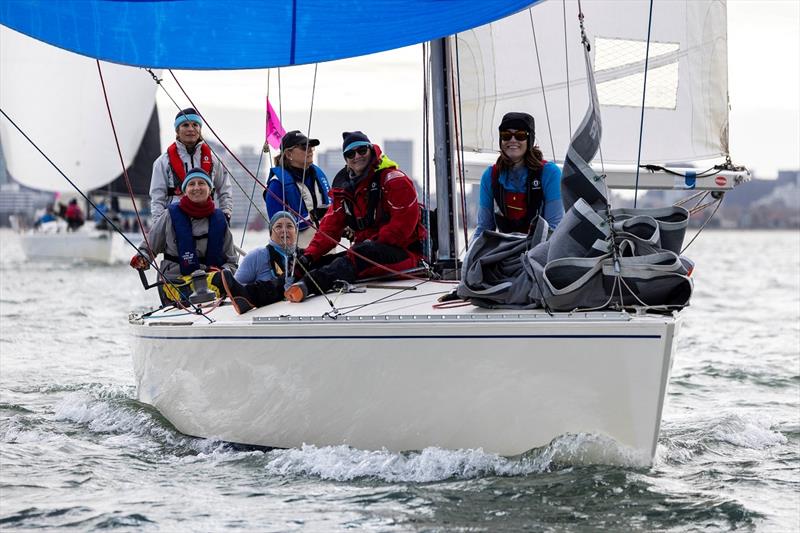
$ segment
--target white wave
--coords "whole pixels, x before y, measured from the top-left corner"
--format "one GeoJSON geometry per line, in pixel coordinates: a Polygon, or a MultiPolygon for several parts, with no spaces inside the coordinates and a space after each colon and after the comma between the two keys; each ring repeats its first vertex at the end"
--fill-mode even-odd
{"type": "Polygon", "coordinates": [[[434,447],[426,448],[418,452],[396,453],[385,450],[369,451],[354,449],[344,445],[319,447],[312,445],[303,445],[300,449],[277,450],[268,453],[267,472],[274,475],[286,476],[290,475],[315,476],[324,479],[346,481],[361,478],[376,478],[388,482],[431,482],[454,478],[465,479],[487,476],[521,476],[545,472],[557,465],[611,464],[637,467],[649,464],[649,459],[634,451],[621,446],[612,439],[597,435],[580,434],[560,436],[547,446],[514,458],[507,458],[478,449],[447,450],[434,447]]]}
{"type": "Polygon", "coordinates": [[[107,434],[106,443],[115,446],[137,448],[141,450],[155,450],[165,445],[172,448],[184,448],[201,453],[210,453],[221,445],[218,441],[191,438],[183,435],[159,423],[150,412],[121,404],[113,399],[107,399],[107,391],[98,391],[101,398],[82,391],[68,394],[55,406],[55,420],[66,420],[86,425],[92,433],[107,434]]]}
{"type": "Polygon", "coordinates": [[[772,429],[774,422],[767,417],[753,414],[743,415],[732,413],[724,416],[712,429],[712,436],[721,441],[741,447],[759,450],[786,443],[788,438],[780,432],[772,429]]]}

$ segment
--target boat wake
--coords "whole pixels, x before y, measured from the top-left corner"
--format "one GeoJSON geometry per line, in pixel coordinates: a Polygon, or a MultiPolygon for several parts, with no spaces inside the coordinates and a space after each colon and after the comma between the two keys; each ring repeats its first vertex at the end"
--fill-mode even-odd
{"type": "Polygon", "coordinates": [[[453,479],[469,479],[493,476],[523,476],[542,473],[578,465],[600,464],[630,467],[645,467],[649,462],[648,458],[619,444],[611,438],[592,434],[578,434],[559,437],[546,446],[532,450],[517,457],[509,458],[475,449],[448,450],[434,447],[412,452],[369,451],[354,449],[347,446],[321,446],[305,445],[298,449],[268,451],[269,460],[265,468],[270,474],[284,476],[312,476],[327,480],[346,481],[371,478],[389,482],[432,482],[453,479]]]}
{"type": "Polygon", "coordinates": [[[432,482],[453,479],[470,479],[495,476],[515,477],[543,473],[579,465],[599,464],[637,468],[647,466],[648,459],[607,437],[591,434],[573,434],[561,436],[545,446],[511,458],[475,449],[450,450],[433,447],[411,452],[371,451],[355,449],[348,446],[321,446],[307,445],[294,449],[257,450],[211,439],[193,438],[180,433],[154,409],[135,400],[129,387],[108,387],[92,385],[78,390],[68,390],[54,406],[52,417],[22,413],[15,414],[7,422],[1,436],[4,442],[72,443],[117,448],[148,462],[227,462],[245,460],[259,464],[270,475],[285,477],[311,477],[326,480],[344,481],[370,479],[392,482],[432,482]]]}
{"type": "Polygon", "coordinates": [[[776,423],[761,414],[726,413],[712,419],[692,417],[664,424],[664,435],[657,450],[656,463],[670,463],[681,464],[689,462],[692,458],[710,452],[720,455],[740,455],[748,451],[757,452],[788,443],[787,436],[775,428],[776,423]]]}

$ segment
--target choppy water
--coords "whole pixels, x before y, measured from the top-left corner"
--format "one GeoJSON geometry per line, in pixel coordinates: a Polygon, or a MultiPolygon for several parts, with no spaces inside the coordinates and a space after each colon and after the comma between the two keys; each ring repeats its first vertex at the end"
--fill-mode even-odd
{"type": "Polygon", "coordinates": [[[796,232],[707,232],[693,245],[688,255],[697,261],[695,297],[680,337],[656,461],[653,468],[641,468],[611,443],[597,436],[566,437],[514,461],[475,450],[428,449],[412,454],[361,451],[343,447],[315,447],[265,452],[240,450],[221,443],[182,436],[154,411],[136,401],[128,346],[127,314],[133,308],[154,303],[155,295],[143,293],[137,277],[127,266],[100,267],[24,263],[15,234],[0,231],[0,530],[72,527],[81,530],[117,528],[134,531],[211,531],[226,528],[265,531],[324,531],[354,529],[381,531],[466,531],[721,530],[794,531],[800,529],[800,238],[796,232]]]}

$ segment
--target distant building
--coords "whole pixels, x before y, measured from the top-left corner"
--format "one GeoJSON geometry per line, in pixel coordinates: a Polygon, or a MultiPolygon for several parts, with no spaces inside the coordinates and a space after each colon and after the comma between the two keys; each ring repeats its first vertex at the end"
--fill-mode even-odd
{"type": "Polygon", "coordinates": [[[245,145],[238,148],[236,154],[241,164],[234,159],[223,147],[213,142],[208,142],[214,153],[220,156],[231,177],[231,185],[233,200],[233,210],[231,220],[231,227],[241,227],[245,225],[256,228],[263,228],[266,224],[261,213],[265,213],[265,208],[263,196],[265,183],[271,163],[267,153],[263,153],[253,145],[245,145]],[[250,173],[257,176],[259,183],[255,183],[250,173]],[[241,167],[243,163],[247,170],[241,167]]]}
{"type": "Polygon", "coordinates": [[[316,163],[323,171],[328,178],[328,182],[332,182],[335,175],[344,165],[344,161],[341,150],[337,149],[330,149],[316,154],[316,163]]]}
{"type": "Polygon", "coordinates": [[[413,140],[407,139],[385,139],[382,147],[387,156],[398,164],[398,167],[413,179],[413,174],[414,170],[413,163],[413,140]]]}

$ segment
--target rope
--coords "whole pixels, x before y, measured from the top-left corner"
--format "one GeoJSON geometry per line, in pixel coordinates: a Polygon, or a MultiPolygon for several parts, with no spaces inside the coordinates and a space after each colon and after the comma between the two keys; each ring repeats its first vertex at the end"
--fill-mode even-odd
{"type": "MultiPolygon", "coordinates": [[[[250,177],[257,181],[257,179],[252,173],[232,151],[211,126],[191,99],[175,76],[171,69],[169,71],[176,84],[204,122],[223,147],[231,156],[245,171],[250,177]]],[[[415,279],[401,272],[379,263],[352,250],[351,247],[344,245],[326,233],[321,231],[317,232],[333,242],[339,247],[371,265],[383,270],[398,277],[404,278],[415,279]]],[[[282,203],[286,210],[290,212],[299,219],[301,215],[284,202],[282,198],[272,192],[263,184],[261,184],[262,188],[270,195],[282,203]]],[[[244,194],[244,190],[235,179],[233,181],[239,186],[244,194]]],[[[266,221],[267,219],[256,206],[257,210],[266,221]]],[[[220,161],[225,169],[230,173],[220,158],[220,161]]],[[[161,85],[155,76],[153,78],[161,85]]],[[[280,83],[280,71],[279,73],[279,85],[280,83]]],[[[282,102],[279,102],[279,106],[282,106],[282,102]]]]}
{"type": "Polygon", "coordinates": [[[570,79],[568,49],[567,27],[566,16],[566,0],[562,0],[562,12],[564,35],[564,42],[566,73],[566,86],[567,96],[568,118],[568,124],[570,136],[572,132],[571,113],[570,79]]]}
{"type": "Polygon", "coordinates": [[[424,213],[424,225],[427,231],[425,246],[426,256],[429,262],[433,263],[432,236],[430,214],[431,207],[430,188],[430,157],[429,144],[430,140],[429,135],[429,95],[428,91],[429,83],[429,58],[428,43],[424,42],[422,47],[423,61],[423,168],[423,204],[425,208],[424,213]]]}
{"type": "MultiPolygon", "coordinates": [[[[679,255],[682,255],[697,238],[717,212],[722,202],[722,198],[720,198],[716,201],[716,205],[713,211],[700,227],[697,232],[686,246],[684,246],[679,255]]],[[[702,207],[704,208],[712,204],[707,204],[702,207]]]]}
{"type": "MultiPolygon", "coordinates": [[[[115,231],[137,252],[139,252],[138,248],[108,216],[103,212],[98,210],[97,206],[44,152],[16,123],[1,107],[0,114],[8,120],[12,125],[40,154],[71,186],[93,209],[98,212],[109,225],[115,231]]],[[[174,286],[166,277],[164,273],[155,262],[155,261],[149,258],[145,258],[148,262],[158,273],[164,281],[166,283],[174,286]]],[[[196,305],[189,303],[196,310],[196,314],[202,314],[198,309],[196,305]]]]}
{"type": "Polygon", "coordinates": [[[643,132],[643,128],[645,109],[645,104],[649,58],[649,53],[651,38],[652,17],[653,5],[653,0],[650,0],[649,7],[648,30],[647,34],[646,53],[644,69],[644,77],[642,93],[642,98],[640,126],[636,171],[636,174],[634,204],[635,209],[637,205],[639,180],[639,170],[641,159],[641,155],[643,132]]]}
{"type": "MultiPolygon", "coordinates": [[[[458,132],[464,133],[461,129],[462,125],[459,120],[461,109],[460,93],[456,97],[456,74],[453,68],[450,68],[451,86],[451,95],[454,125],[453,130],[455,137],[455,149],[457,161],[458,183],[460,191],[458,194],[462,213],[462,222],[465,244],[468,248],[465,187],[463,164],[463,146],[461,142],[462,136],[458,132]]],[[[457,230],[458,214],[454,212],[454,223],[457,224],[453,235],[457,235],[457,230]]],[[[456,59],[456,65],[458,65],[457,46],[457,36],[456,39],[456,48],[451,53],[455,53],[456,59]]],[[[457,280],[460,275],[459,270],[457,274],[457,280]]],[[[456,264],[458,253],[456,250],[456,264]]],[[[452,54],[451,56],[451,65],[452,63],[452,54]]]]}
{"type": "Polygon", "coordinates": [[[104,99],[106,106],[120,162],[123,172],[123,177],[131,199],[138,226],[141,232],[149,254],[151,258],[155,258],[147,236],[147,232],[145,231],[135,199],[122,153],[111,111],[101,66],[99,60],[96,60],[96,63],[103,92],[104,99]]]}
{"type": "MultiPolygon", "coordinates": [[[[247,232],[249,224],[249,219],[251,211],[251,207],[255,205],[253,199],[255,192],[257,183],[261,183],[257,178],[260,174],[261,163],[262,163],[264,153],[268,153],[268,160],[271,161],[271,152],[268,140],[265,137],[265,142],[260,154],[256,172],[256,178],[253,184],[250,196],[250,202],[247,211],[240,244],[243,249],[245,236],[247,232]]],[[[268,126],[270,117],[269,112],[269,104],[270,78],[271,70],[267,69],[267,93],[266,97],[268,105],[266,106],[265,113],[266,117],[265,130],[265,136],[268,126]]]]}
{"type": "Polygon", "coordinates": [[[458,50],[458,36],[454,36],[455,46],[456,70],[457,90],[457,105],[458,115],[456,118],[457,143],[459,160],[459,175],[460,197],[462,205],[462,210],[463,228],[465,247],[465,252],[469,252],[468,226],[466,196],[465,168],[465,161],[463,141],[464,137],[463,132],[463,120],[458,119],[463,116],[460,79],[460,60],[458,50]]]}
{"type": "Polygon", "coordinates": [[[552,157],[554,159],[556,158],[550,118],[543,78],[541,63],[532,12],[531,7],[528,10],[533,38],[538,70],[540,79],[541,92],[543,100],[549,137],[550,140],[552,157]]]}

